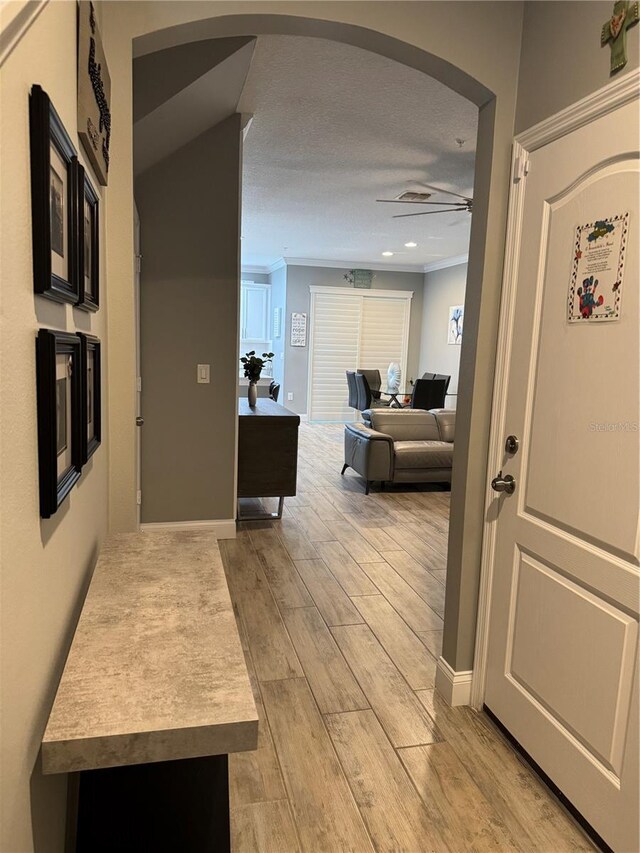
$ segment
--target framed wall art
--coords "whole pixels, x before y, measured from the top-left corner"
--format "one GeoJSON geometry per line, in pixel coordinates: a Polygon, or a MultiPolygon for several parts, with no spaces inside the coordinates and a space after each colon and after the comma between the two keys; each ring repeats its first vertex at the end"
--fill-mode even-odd
{"type": "Polygon", "coordinates": [[[99,307],[99,199],[83,167],[79,164],[78,169],[80,198],[79,203],[79,257],[78,261],[79,273],[79,307],[88,310],[96,311],[99,307]]]}
{"type": "Polygon", "coordinates": [[[81,433],[82,401],[81,338],[76,334],[40,329],[37,338],[37,388],[40,512],[42,518],[48,518],[56,512],[81,475],[82,461],[82,437],[81,433]]]}
{"type": "Polygon", "coordinates": [[[78,130],[79,137],[100,184],[104,186],[108,184],[109,155],[111,128],[110,95],[111,83],[101,36],[98,28],[94,6],[89,0],[82,0],[78,5],[78,130]]]}
{"type": "Polygon", "coordinates": [[[82,462],[86,463],[100,445],[101,441],[101,348],[99,339],[89,335],[79,333],[81,344],[81,367],[83,388],[82,393],[81,420],[82,428],[81,432],[82,462]]]}
{"type": "Polygon", "coordinates": [[[464,310],[464,306],[461,305],[457,306],[451,306],[449,309],[449,313],[447,339],[447,344],[461,345],[462,341],[464,310]]]}
{"type": "Polygon", "coordinates": [[[79,201],[78,194],[78,163],[75,149],[46,92],[38,85],[33,85],[30,96],[30,144],[34,289],[36,293],[60,302],[78,303],[79,293],[77,249],[79,201]]]}

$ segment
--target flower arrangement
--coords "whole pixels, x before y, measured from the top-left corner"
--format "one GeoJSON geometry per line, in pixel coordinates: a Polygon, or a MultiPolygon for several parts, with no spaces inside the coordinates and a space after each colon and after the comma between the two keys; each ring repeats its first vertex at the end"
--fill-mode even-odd
{"type": "Polygon", "coordinates": [[[240,360],[244,368],[244,376],[251,382],[258,382],[262,371],[267,364],[271,363],[274,356],[272,352],[262,354],[262,357],[257,357],[255,351],[247,352],[240,360]]]}

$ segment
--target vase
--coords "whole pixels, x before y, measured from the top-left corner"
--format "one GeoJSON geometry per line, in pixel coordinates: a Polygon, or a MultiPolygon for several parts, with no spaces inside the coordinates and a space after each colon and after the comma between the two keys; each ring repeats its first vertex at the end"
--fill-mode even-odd
{"type": "Polygon", "coordinates": [[[255,407],[257,403],[257,383],[250,380],[248,387],[248,402],[250,407],[255,407]]]}
{"type": "Polygon", "coordinates": [[[399,391],[401,379],[401,370],[400,365],[396,362],[391,362],[388,367],[387,380],[387,391],[399,391]]]}

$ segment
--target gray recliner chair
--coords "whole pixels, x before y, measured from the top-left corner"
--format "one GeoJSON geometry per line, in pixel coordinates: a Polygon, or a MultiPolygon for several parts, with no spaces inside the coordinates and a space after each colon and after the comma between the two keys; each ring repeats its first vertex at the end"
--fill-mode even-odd
{"type": "Polygon", "coordinates": [[[455,423],[455,410],[437,409],[429,411],[414,409],[373,409],[363,412],[364,423],[347,424],[344,430],[345,454],[342,474],[349,467],[362,476],[366,482],[365,493],[368,494],[371,483],[375,481],[396,483],[451,482],[455,423]]]}

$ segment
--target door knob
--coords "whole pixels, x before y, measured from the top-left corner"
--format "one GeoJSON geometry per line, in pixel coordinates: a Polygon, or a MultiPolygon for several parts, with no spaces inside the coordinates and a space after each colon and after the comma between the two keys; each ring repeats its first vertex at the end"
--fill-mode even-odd
{"type": "Polygon", "coordinates": [[[144,423],[144,418],[140,416],[137,416],[136,419],[136,426],[141,427],[144,423]]]}
{"type": "Polygon", "coordinates": [[[516,486],[516,482],[512,475],[508,475],[502,476],[502,471],[500,471],[498,475],[492,480],[491,485],[492,489],[497,492],[504,492],[510,495],[514,493],[516,486]]]}

